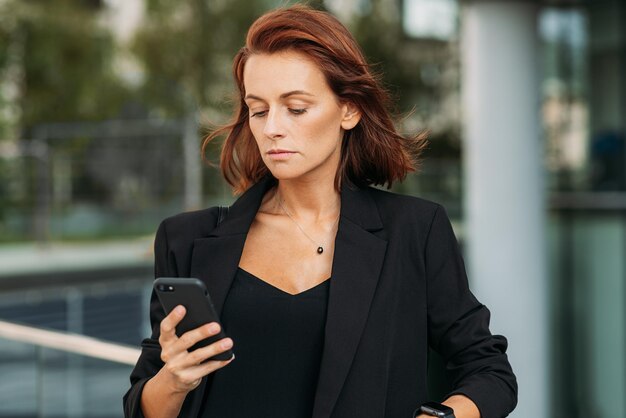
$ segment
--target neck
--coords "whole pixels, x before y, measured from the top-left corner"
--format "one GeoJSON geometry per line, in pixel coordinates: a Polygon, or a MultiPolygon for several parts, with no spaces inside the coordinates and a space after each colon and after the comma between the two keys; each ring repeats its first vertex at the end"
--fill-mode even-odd
{"type": "Polygon", "coordinates": [[[295,218],[306,221],[315,222],[325,222],[335,220],[339,214],[340,206],[340,193],[335,189],[334,182],[334,178],[325,181],[315,180],[310,181],[304,180],[280,180],[276,188],[276,192],[273,200],[276,207],[276,212],[280,211],[280,207],[277,199],[281,199],[283,205],[295,218]]]}

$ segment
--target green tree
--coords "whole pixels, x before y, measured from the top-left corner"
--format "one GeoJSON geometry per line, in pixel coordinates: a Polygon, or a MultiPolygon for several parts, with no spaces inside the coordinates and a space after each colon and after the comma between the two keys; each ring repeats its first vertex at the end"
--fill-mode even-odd
{"type": "MultiPolygon", "coordinates": [[[[288,1],[270,0],[251,1],[247,0],[147,0],[147,20],[136,36],[133,51],[144,65],[146,76],[142,91],[143,100],[162,115],[181,116],[191,110],[222,111],[233,89],[231,74],[232,58],[244,43],[246,31],[252,22],[265,11],[278,6],[293,3],[288,1]]],[[[319,6],[323,1],[311,1],[310,5],[319,6]]]]}
{"type": "Polygon", "coordinates": [[[21,124],[24,134],[37,124],[48,122],[96,120],[109,118],[117,115],[123,103],[131,97],[131,91],[115,76],[112,66],[115,45],[110,29],[99,23],[102,7],[99,1],[63,0],[48,1],[44,0],[32,0],[27,2],[18,2],[14,10],[18,21],[16,28],[23,40],[23,77],[20,104],[22,111],[21,124]]]}
{"type": "MultiPolygon", "coordinates": [[[[0,4],[0,140],[32,139],[38,126],[46,123],[100,120],[115,117],[132,96],[132,92],[116,75],[113,67],[115,50],[115,43],[109,27],[102,24],[103,3],[99,0],[3,0],[0,4]],[[5,91],[14,92],[9,98],[5,91]],[[9,121],[5,115],[13,115],[9,121]]],[[[42,185],[35,168],[43,164],[28,153],[20,157],[2,161],[0,168],[0,180],[3,197],[0,207],[0,215],[12,211],[20,216],[33,210],[42,185]]],[[[77,156],[88,148],[91,138],[79,138],[75,141],[48,141],[49,157],[59,150],[77,156]]],[[[91,182],[76,183],[76,193],[95,188],[91,182]]],[[[74,174],[77,179],[85,179],[79,168],[74,174]]]]}

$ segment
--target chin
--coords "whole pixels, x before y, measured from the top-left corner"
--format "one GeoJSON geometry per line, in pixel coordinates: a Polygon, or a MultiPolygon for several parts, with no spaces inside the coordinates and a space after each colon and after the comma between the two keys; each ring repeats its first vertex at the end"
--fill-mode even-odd
{"type": "Polygon", "coordinates": [[[277,168],[277,167],[272,168],[268,168],[273,177],[279,180],[291,180],[300,178],[306,173],[301,170],[295,170],[290,168],[284,167],[277,168]]]}
{"type": "Polygon", "coordinates": [[[326,176],[325,173],[328,173],[329,167],[323,163],[321,164],[311,164],[310,160],[306,165],[304,161],[299,162],[291,161],[288,163],[278,163],[270,161],[268,165],[266,161],[266,166],[274,178],[278,180],[304,180],[308,178],[322,178],[326,176]]]}

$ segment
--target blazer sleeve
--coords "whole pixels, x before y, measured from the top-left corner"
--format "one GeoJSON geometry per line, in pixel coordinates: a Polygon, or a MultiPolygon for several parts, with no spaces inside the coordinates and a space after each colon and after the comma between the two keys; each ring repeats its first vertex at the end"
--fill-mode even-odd
{"type": "MultiPolygon", "coordinates": [[[[146,382],[158,372],[164,364],[160,359],[161,349],[159,342],[160,323],[166,315],[154,291],[151,296],[150,309],[150,316],[152,332],[151,337],[143,340],[141,344],[142,350],[139,358],[130,376],[131,387],[123,398],[124,417],[129,418],[144,418],[140,402],[143,388],[146,382]]],[[[165,224],[163,220],[157,231],[154,244],[155,262],[155,277],[177,277],[177,272],[173,257],[169,249],[165,224]]]]}
{"type": "Polygon", "coordinates": [[[458,244],[448,217],[443,207],[437,206],[428,234],[425,247],[425,259],[427,280],[428,314],[428,336],[431,347],[442,355],[454,390],[447,395],[462,394],[472,399],[481,412],[481,418],[497,418],[506,417],[514,408],[517,402],[517,382],[506,355],[507,341],[505,337],[491,334],[489,327],[490,311],[476,299],[469,289],[465,268],[458,244]]]}

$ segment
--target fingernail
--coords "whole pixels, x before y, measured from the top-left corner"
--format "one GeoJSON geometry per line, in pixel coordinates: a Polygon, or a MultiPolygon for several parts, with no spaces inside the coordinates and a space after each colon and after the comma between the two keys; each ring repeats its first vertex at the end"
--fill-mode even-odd
{"type": "Polygon", "coordinates": [[[178,315],[182,315],[184,312],[184,307],[180,305],[177,305],[175,309],[175,313],[178,315]]]}
{"type": "Polygon", "coordinates": [[[232,340],[228,339],[228,340],[223,341],[221,345],[222,345],[222,347],[227,349],[228,348],[232,347],[232,340]]]}
{"type": "Polygon", "coordinates": [[[211,324],[209,327],[209,332],[213,334],[213,333],[217,333],[219,330],[219,326],[216,324],[211,324]]]}

